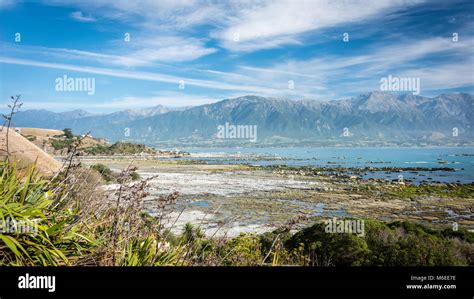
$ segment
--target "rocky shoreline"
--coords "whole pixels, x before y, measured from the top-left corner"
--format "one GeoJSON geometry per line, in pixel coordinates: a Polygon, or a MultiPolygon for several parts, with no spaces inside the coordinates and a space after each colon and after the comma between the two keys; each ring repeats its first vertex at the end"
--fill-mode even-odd
{"type": "MultiPolygon", "coordinates": [[[[188,164],[182,161],[138,160],[137,163],[139,175],[144,178],[153,177],[150,182],[150,195],[146,204],[147,212],[154,216],[154,197],[176,191],[181,193],[174,209],[169,211],[163,220],[175,230],[180,230],[186,222],[192,222],[200,226],[207,235],[218,235],[234,236],[242,232],[251,232],[260,233],[273,230],[297,217],[303,217],[300,226],[308,225],[321,217],[349,217],[375,219],[386,221],[408,220],[436,226],[449,226],[455,223],[461,227],[474,229],[474,220],[471,216],[471,210],[474,206],[474,184],[445,184],[433,183],[416,186],[405,182],[370,179],[366,180],[354,175],[355,169],[332,169],[308,167],[295,167],[281,166],[261,167],[231,164],[226,165],[188,164]]],[[[128,162],[124,160],[111,159],[104,162],[114,169],[119,170],[128,162]]],[[[382,171],[428,171],[420,167],[402,168],[388,167],[382,171]]],[[[429,171],[453,171],[448,168],[431,169],[429,171]]],[[[107,189],[113,189],[114,185],[108,185],[107,189]]],[[[83,163],[92,163],[89,159],[83,163]]]]}

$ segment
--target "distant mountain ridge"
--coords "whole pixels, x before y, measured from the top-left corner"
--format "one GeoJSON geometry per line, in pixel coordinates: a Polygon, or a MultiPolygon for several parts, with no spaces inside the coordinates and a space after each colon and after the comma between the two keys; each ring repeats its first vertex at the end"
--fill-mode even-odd
{"type": "Polygon", "coordinates": [[[85,112],[76,112],[56,113],[44,110],[32,110],[19,112],[14,119],[14,124],[19,127],[38,127],[56,129],[71,128],[78,133],[92,132],[93,136],[104,137],[111,141],[124,140],[143,142],[149,144],[201,144],[240,143],[245,144],[246,140],[219,140],[216,136],[218,126],[227,123],[235,125],[256,125],[258,129],[257,143],[271,144],[284,143],[347,144],[351,145],[364,144],[427,144],[444,145],[469,143],[474,138],[474,95],[465,93],[445,94],[432,98],[407,94],[393,94],[376,91],[348,99],[323,102],[307,100],[298,101],[252,96],[246,96],[179,110],[170,110],[162,106],[137,110],[129,110],[96,116],[85,112]]]}

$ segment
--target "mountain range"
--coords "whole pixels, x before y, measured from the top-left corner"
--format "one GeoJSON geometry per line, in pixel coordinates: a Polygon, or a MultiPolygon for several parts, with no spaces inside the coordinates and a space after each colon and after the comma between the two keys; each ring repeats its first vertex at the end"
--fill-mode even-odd
{"type": "Polygon", "coordinates": [[[250,140],[240,139],[218,139],[218,126],[257,126],[257,144],[290,145],[300,144],[327,145],[453,145],[462,145],[471,144],[474,136],[474,95],[465,93],[444,94],[431,98],[409,94],[393,94],[375,91],[347,99],[326,101],[302,100],[298,101],[255,96],[244,96],[199,106],[172,109],[162,106],[135,110],[131,109],[107,114],[93,114],[80,110],[58,113],[45,110],[28,110],[18,112],[14,117],[14,125],[18,127],[34,127],[54,129],[72,128],[74,132],[82,134],[90,131],[93,136],[105,138],[110,141],[126,140],[154,145],[195,145],[250,144],[250,140]]]}

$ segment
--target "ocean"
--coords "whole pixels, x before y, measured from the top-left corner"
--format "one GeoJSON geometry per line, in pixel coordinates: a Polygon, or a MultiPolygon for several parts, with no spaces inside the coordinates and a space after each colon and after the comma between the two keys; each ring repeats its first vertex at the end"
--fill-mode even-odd
{"type": "Polygon", "coordinates": [[[361,169],[369,167],[374,168],[361,174],[361,178],[382,178],[388,180],[397,180],[401,174],[404,180],[411,181],[415,183],[425,182],[462,183],[474,183],[474,148],[468,147],[449,147],[444,148],[438,147],[429,148],[423,147],[397,148],[314,148],[304,147],[282,148],[267,147],[211,148],[196,147],[194,148],[173,148],[173,150],[181,150],[191,153],[191,157],[175,158],[179,160],[196,160],[205,161],[210,164],[246,164],[266,166],[271,165],[306,166],[324,167],[329,169],[334,168],[357,168],[361,169]],[[417,168],[417,170],[395,171],[381,169],[386,167],[393,168],[417,168]],[[429,171],[430,168],[453,168],[454,171],[439,170],[435,171],[429,171]]]}

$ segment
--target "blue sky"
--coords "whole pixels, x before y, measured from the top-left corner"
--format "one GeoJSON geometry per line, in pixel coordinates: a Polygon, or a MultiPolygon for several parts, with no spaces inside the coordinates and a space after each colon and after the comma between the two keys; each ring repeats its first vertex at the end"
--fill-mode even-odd
{"type": "Polygon", "coordinates": [[[330,100],[353,96],[380,88],[380,79],[389,76],[421,78],[421,95],[432,96],[447,92],[474,92],[474,1],[407,1],[403,0],[357,1],[296,0],[266,1],[120,1],[60,1],[22,1],[0,0],[0,104],[5,105],[10,95],[21,94],[25,109],[46,109],[56,111],[79,109],[95,112],[105,112],[158,105],[173,106],[192,106],[249,94],[295,99],[330,100]],[[95,93],[57,91],[55,80],[65,75],[74,78],[95,78],[95,93]],[[344,33],[349,33],[349,42],[343,41],[344,33]],[[21,41],[15,41],[15,33],[20,33],[21,41]],[[453,39],[453,32],[458,34],[457,43],[453,39]],[[130,34],[130,41],[125,41],[126,32],[130,34]],[[180,89],[180,80],[184,80],[184,89],[180,89]]]}

